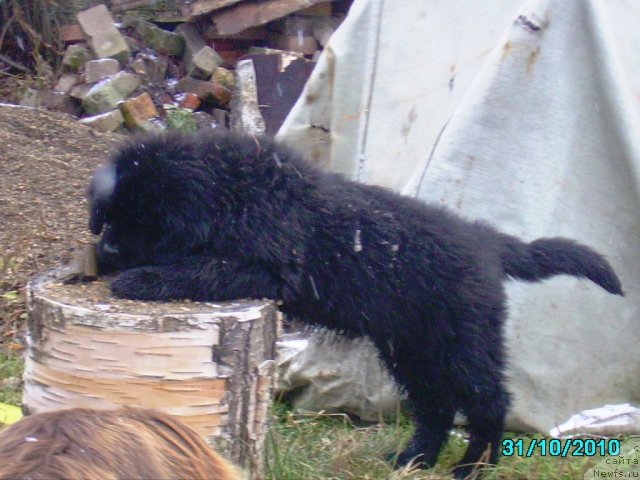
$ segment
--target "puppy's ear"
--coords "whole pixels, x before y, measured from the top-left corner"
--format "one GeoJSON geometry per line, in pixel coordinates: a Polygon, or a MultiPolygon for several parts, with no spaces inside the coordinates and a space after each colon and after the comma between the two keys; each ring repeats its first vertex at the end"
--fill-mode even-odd
{"type": "Polygon", "coordinates": [[[91,232],[96,235],[100,234],[106,219],[106,210],[111,201],[112,196],[116,185],[116,172],[114,164],[110,164],[100,168],[95,173],[88,190],[88,194],[90,205],[90,219],[89,224],[91,232]]]}

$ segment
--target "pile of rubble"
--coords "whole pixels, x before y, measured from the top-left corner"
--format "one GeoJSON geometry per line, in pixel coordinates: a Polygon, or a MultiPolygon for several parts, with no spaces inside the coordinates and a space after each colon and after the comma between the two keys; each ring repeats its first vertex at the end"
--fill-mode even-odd
{"type": "Polygon", "coordinates": [[[122,15],[128,4],[146,4],[145,0],[111,0],[111,9],[124,18],[116,20],[103,3],[77,13],[77,23],[60,27],[60,35],[66,46],[60,75],[52,88],[27,90],[20,95],[19,104],[61,111],[80,117],[81,122],[103,131],[212,128],[225,127],[257,133],[275,134],[301,91],[322,49],[345,15],[352,1],[282,0],[200,0],[178,3],[185,21],[178,23],[156,23],[131,15],[122,15]]]}

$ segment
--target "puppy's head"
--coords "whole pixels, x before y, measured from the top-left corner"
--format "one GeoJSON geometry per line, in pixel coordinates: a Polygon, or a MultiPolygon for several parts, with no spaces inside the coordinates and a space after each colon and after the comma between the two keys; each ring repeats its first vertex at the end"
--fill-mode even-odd
{"type": "Polygon", "coordinates": [[[96,171],[88,190],[90,209],[89,229],[96,235],[103,234],[97,246],[98,265],[101,273],[140,266],[168,264],[186,255],[198,253],[207,241],[215,216],[215,181],[209,163],[204,161],[202,153],[194,136],[174,134],[166,135],[141,136],[126,144],[115,154],[107,164],[96,171]]]}

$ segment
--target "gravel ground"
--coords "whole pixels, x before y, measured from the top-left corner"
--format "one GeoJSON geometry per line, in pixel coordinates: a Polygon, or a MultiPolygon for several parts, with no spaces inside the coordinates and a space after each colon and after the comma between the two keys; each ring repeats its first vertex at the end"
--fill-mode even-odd
{"type": "Polygon", "coordinates": [[[36,109],[0,104],[0,345],[14,343],[14,337],[20,331],[25,315],[24,286],[33,275],[58,265],[69,258],[78,247],[87,244],[91,238],[87,225],[87,210],[85,191],[90,175],[105,159],[123,137],[119,135],[100,133],[78,123],[71,117],[36,109]]]}

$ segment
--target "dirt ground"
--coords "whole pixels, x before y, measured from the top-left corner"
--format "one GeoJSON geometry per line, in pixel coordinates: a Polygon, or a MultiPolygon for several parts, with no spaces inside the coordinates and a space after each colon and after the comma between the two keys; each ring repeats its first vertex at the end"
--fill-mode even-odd
{"type": "Polygon", "coordinates": [[[25,285],[32,276],[67,261],[74,251],[92,239],[87,225],[88,219],[85,191],[91,174],[95,168],[105,161],[108,155],[124,137],[118,135],[101,133],[80,124],[70,117],[41,110],[5,105],[0,105],[0,347],[19,349],[18,339],[25,315],[25,285]]]}

